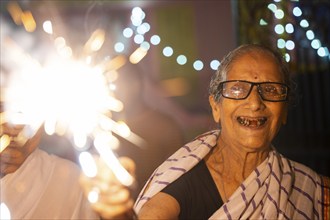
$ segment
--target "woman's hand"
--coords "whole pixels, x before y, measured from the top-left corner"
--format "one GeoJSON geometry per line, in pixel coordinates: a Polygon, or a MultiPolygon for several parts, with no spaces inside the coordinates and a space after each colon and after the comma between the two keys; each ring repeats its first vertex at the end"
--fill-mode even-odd
{"type": "MultiPolygon", "coordinates": [[[[113,172],[109,169],[102,159],[96,157],[96,162],[98,170],[97,174],[94,178],[90,178],[81,173],[80,182],[83,188],[85,194],[90,202],[93,209],[104,219],[133,219],[134,215],[133,208],[134,201],[131,197],[131,193],[129,188],[121,184],[115,176],[113,172]]],[[[125,157],[126,158],[119,158],[120,162],[123,166],[129,173],[134,174],[135,166],[134,162],[130,159],[125,157]]]]}

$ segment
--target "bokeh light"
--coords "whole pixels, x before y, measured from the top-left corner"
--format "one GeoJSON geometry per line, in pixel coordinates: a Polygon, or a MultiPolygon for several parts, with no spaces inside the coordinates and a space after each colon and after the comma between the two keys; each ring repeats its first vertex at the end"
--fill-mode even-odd
{"type": "Polygon", "coordinates": [[[204,66],[203,62],[200,60],[196,60],[193,64],[194,69],[198,71],[202,70],[204,66]]]}
{"type": "Polygon", "coordinates": [[[212,60],[210,63],[210,65],[211,69],[216,70],[217,70],[220,64],[220,61],[218,60],[212,60]]]}
{"type": "Polygon", "coordinates": [[[294,32],[294,28],[293,24],[289,23],[285,25],[285,31],[290,34],[294,32]]]}
{"type": "Polygon", "coordinates": [[[150,43],[154,45],[158,45],[159,44],[161,40],[159,36],[157,35],[153,35],[150,39],[150,43]]]}
{"type": "Polygon", "coordinates": [[[284,39],[281,38],[277,40],[277,46],[280,50],[281,49],[285,48],[286,43],[284,39]]]}
{"type": "Polygon", "coordinates": [[[308,30],[307,32],[306,30],[306,35],[307,39],[312,40],[315,38],[315,35],[313,31],[312,30],[308,30]]]}
{"type": "Polygon", "coordinates": [[[286,49],[291,50],[293,50],[295,48],[295,44],[292,40],[288,40],[288,42],[287,40],[285,45],[286,49]]]}
{"type": "Polygon", "coordinates": [[[137,44],[141,44],[144,40],[144,36],[140,34],[138,34],[134,36],[134,42],[137,44]]]}
{"type": "Polygon", "coordinates": [[[163,50],[163,55],[167,57],[169,57],[173,55],[173,50],[170,46],[166,46],[163,50]]]}
{"type": "Polygon", "coordinates": [[[311,44],[312,48],[317,49],[319,49],[321,46],[321,44],[319,40],[317,39],[313,39],[315,40],[312,40],[311,44]]]}
{"type": "Polygon", "coordinates": [[[301,9],[297,6],[293,8],[293,12],[294,16],[298,17],[302,15],[302,13],[301,9]]]}
{"type": "Polygon", "coordinates": [[[118,53],[120,53],[124,51],[125,47],[125,45],[121,42],[117,42],[114,46],[114,50],[118,53]]]}
{"type": "Polygon", "coordinates": [[[187,57],[184,55],[179,55],[177,58],[177,62],[179,65],[183,65],[187,63],[187,57]]]}
{"type": "Polygon", "coordinates": [[[309,26],[309,24],[307,20],[305,19],[304,19],[300,21],[300,26],[304,28],[310,27],[309,26]]]}
{"type": "Polygon", "coordinates": [[[284,11],[280,9],[277,9],[274,14],[277,19],[283,19],[284,17],[284,11]]]}
{"type": "Polygon", "coordinates": [[[277,24],[274,29],[274,31],[278,34],[283,34],[285,29],[284,29],[283,25],[279,24],[277,24]]]}
{"type": "Polygon", "coordinates": [[[128,38],[132,37],[134,32],[133,31],[131,28],[125,28],[123,31],[123,36],[127,38],[128,38]]]}

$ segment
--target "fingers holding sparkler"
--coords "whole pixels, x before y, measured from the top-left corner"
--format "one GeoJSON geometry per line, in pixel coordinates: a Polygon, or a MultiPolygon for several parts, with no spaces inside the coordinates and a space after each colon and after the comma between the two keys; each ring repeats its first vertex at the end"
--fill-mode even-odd
{"type": "Polygon", "coordinates": [[[5,122],[1,124],[1,135],[6,134],[10,136],[16,137],[22,130],[24,127],[24,125],[20,124],[10,124],[5,122]]]}
{"type": "Polygon", "coordinates": [[[23,125],[11,125],[7,123],[3,123],[1,126],[1,138],[0,136],[1,141],[0,162],[0,175],[1,177],[14,172],[23,164],[26,159],[37,147],[41,137],[42,129],[40,128],[32,137],[28,137],[24,135],[26,127],[23,125]]]}
{"type": "Polygon", "coordinates": [[[1,140],[1,146],[0,153],[7,147],[10,145],[10,146],[15,147],[22,147],[27,142],[28,138],[24,135],[24,130],[23,132],[24,126],[25,125],[13,125],[6,123],[5,123],[1,125],[1,134],[0,132],[1,140]]]}
{"type": "MultiPolygon", "coordinates": [[[[92,177],[84,171],[84,174],[81,175],[80,182],[84,190],[85,194],[90,202],[94,210],[99,213],[102,218],[107,219],[119,218],[123,217],[123,218],[127,219],[128,215],[132,214],[133,200],[131,194],[131,188],[123,184],[116,176],[116,175],[109,167],[102,158],[95,158],[94,162],[97,168],[96,176],[92,177]]],[[[131,159],[127,158],[120,158],[119,161],[122,166],[131,174],[134,174],[135,170],[135,164],[131,159]]]]}

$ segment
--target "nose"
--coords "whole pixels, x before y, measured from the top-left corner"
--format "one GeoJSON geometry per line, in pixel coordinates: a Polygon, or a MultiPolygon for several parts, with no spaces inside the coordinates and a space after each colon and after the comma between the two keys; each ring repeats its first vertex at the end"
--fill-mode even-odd
{"type": "Polygon", "coordinates": [[[264,109],[265,107],[264,103],[260,94],[259,94],[257,86],[253,86],[252,90],[248,97],[247,98],[248,104],[250,108],[252,111],[256,111],[264,109]]]}

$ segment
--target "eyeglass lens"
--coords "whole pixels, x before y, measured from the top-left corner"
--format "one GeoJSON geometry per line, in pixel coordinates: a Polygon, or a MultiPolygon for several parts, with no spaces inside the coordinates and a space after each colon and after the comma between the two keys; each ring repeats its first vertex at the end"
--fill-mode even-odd
{"type": "Polygon", "coordinates": [[[251,92],[254,85],[258,87],[257,88],[258,92],[263,100],[270,101],[284,101],[287,99],[287,95],[288,87],[284,84],[272,82],[266,82],[256,83],[245,81],[226,81],[221,83],[222,89],[222,94],[225,98],[236,99],[238,100],[247,98],[251,92]]]}

